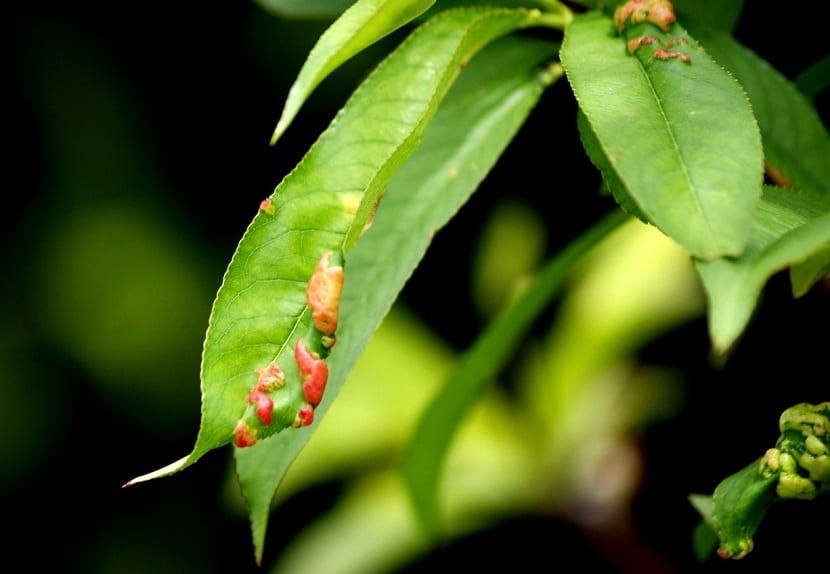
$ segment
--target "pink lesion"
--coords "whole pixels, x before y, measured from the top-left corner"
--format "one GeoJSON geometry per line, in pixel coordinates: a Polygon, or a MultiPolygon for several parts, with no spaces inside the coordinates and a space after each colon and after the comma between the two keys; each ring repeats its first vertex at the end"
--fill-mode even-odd
{"type": "Polygon", "coordinates": [[[682,52],[678,51],[663,49],[659,49],[654,52],[653,57],[662,60],[680,59],[683,63],[691,63],[691,58],[686,54],[682,52]]]}
{"type": "Polygon", "coordinates": [[[270,198],[266,198],[261,201],[259,208],[262,212],[272,216],[276,213],[276,207],[270,198]]]}
{"type": "Polygon", "coordinates": [[[270,425],[272,420],[273,401],[265,392],[255,389],[249,393],[247,400],[249,404],[255,404],[255,412],[257,417],[266,425],[270,425]]]}
{"type": "Polygon", "coordinates": [[[281,387],[285,384],[285,377],[284,373],[277,363],[271,362],[265,367],[254,369],[258,376],[257,381],[255,385],[255,389],[264,392],[268,392],[281,387]]]}
{"type": "Polygon", "coordinates": [[[314,407],[306,402],[299,410],[297,414],[293,423],[293,427],[297,428],[310,425],[313,423],[314,415],[314,407]]]}
{"type": "Polygon", "coordinates": [[[257,433],[255,429],[251,429],[245,422],[240,420],[237,424],[233,431],[235,438],[235,446],[242,448],[252,446],[256,443],[256,437],[257,433]]]}
{"type": "Polygon", "coordinates": [[[342,266],[329,264],[332,253],[330,251],[323,254],[317,265],[306,290],[306,300],[312,311],[312,319],[316,328],[325,335],[332,335],[336,330],[338,322],[339,305],[344,281],[344,271],[342,266]]]}
{"type": "Polygon", "coordinates": [[[628,43],[628,49],[629,53],[633,53],[642,46],[646,45],[650,45],[656,42],[659,43],[659,39],[654,36],[643,36],[632,39],[628,43]]]}
{"type": "Polygon", "coordinates": [[[676,16],[674,12],[673,5],[669,0],[630,0],[615,10],[613,21],[618,31],[622,31],[625,27],[627,23],[636,24],[640,22],[647,21],[656,25],[664,31],[668,31],[671,24],[676,21],[676,16]]]}
{"type": "Polygon", "coordinates": [[[325,360],[314,354],[307,349],[302,339],[298,339],[295,348],[295,358],[303,385],[303,391],[305,399],[312,407],[316,407],[321,401],[327,383],[328,375],[328,368],[325,360]]]}

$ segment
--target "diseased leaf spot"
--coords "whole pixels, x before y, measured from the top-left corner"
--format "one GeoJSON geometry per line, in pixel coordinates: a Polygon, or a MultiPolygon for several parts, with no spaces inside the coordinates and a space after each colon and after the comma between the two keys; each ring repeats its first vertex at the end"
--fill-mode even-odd
{"type": "Polygon", "coordinates": [[[329,264],[332,253],[330,251],[323,254],[310,278],[306,293],[307,302],[312,311],[312,319],[316,328],[326,335],[332,335],[337,328],[339,305],[344,279],[344,271],[342,266],[329,264]]]}
{"type": "Polygon", "coordinates": [[[281,368],[274,361],[265,367],[254,370],[258,374],[258,378],[255,387],[256,390],[268,392],[281,387],[285,384],[285,376],[281,368]]]}
{"type": "Polygon", "coordinates": [[[683,62],[688,64],[692,62],[688,55],[684,53],[679,51],[662,49],[659,49],[654,52],[653,57],[662,60],[669,60],[679,58],[683,62]]]}
{"type": "Polygon", "coordinates": [[[251,429],[245,422],[240,420],[237,424],[234,430],[235,442],[235,446],[242,448],[252,446],[256,443],[256,437],[257,433],[255,429],[251,429]]]}
{"type": "Polygon", "coordinates": [[[256,404],[255,411],[258,418],[266,425],[271,424],[273,407],[273,402],[271,398],[261,390],[255,389],[249,395],[247,400],[249,404],[256,404]]]}
{"type": "Polygon", "coordinates": [[[314,416],[314,408],[309,404],[304,404],[299,410],[293,424],[294,427],[297,428],[304,426],[308,426],[312,424],[314,416]]]}
{"type": "Polygon", "coordinates": [[[636,24],[645,21],[653,23],[659,27],[664,31],[668,31],[671,24],[676,21],[673,5],[669,0],[630,0],[617,8],[613,16],[613,21],[618,31],[622,31],[628,24],[636,24]]]}
{"type": "Polygon", "coordinates": [[[266,198],[261,201],[259,208],[263,212],[272,217],[276,212],[276,207],[273,203],[270,198],[266,198]]]}
{"type": "Polygon", "coordinates": [[[324,360],[313,354],[308,350],[300,338],[295,347],[295,358],[301,378],[303,382],[303,392],[306,399],[311,406],[317,406],[322,399],[328,377],[328,367],[324,360]]]}
{"type": "Polygon", "coordinates": [[[660,43],[660,41],[657,37],[653,36],[643,36],[632,39],[628,43],[628,49],[629,53],[633,53],[642,46],[651,44],[656,42],[660,43]]]}

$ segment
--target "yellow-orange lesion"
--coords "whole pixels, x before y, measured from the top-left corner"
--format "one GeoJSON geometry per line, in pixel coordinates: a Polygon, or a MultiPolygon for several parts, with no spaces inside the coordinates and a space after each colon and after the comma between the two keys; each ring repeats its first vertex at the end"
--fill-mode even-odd
{"type": "Polygon", "coordinates": [[[330,260],[333,253],[329,251],[323,254],[317,265],[308,285],[306,292],[307,302],[312,311],[312,320],[316,328],[325,335],[329,336],[333,335],[337,327],[340,300],[344,279],[344,271],[342,266],[336,265],[331,265],[330,260]]]}

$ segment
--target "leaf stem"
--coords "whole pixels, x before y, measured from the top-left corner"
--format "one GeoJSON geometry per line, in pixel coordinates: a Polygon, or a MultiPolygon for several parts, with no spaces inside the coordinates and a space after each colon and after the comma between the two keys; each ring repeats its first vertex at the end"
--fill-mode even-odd
{"type": "Polygon", "coordinates": [[[539,5],[544,8],[540,20],[543,25],[554,29],[563,30],[570,24],[574,17],[573,11],[567,6],[557,0],[539,0],[539,5]]]}

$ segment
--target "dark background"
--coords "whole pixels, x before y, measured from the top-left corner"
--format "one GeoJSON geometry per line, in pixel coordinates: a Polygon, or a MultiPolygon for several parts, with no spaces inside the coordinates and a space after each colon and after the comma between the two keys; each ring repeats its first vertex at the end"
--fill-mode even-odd
{"type": "MultiPolygon", "coordinates": [[[[277,147],[267,145],[292,80],[326,22],[281,21],[249,1],[216,3],[13,2],[3,21],[7,141],[4,165],[2,336],[0,395],[0,501],[5,533],[0,544],[0,568],[10,571],[95,572],[255,572],[247,518],[223,506],[230,453],[213,452],[185,473],[123,491],[124,481],[183,455],[191,449],[198,424],[198,362],[210,302],[226,265],[259,202],[296,163],[379,52],[370,50],[333,76],[312,98],[277,147]],[[93,313],[79,317],[55,300],[75,294],[53,255],[66,244],[66,228],[86,207],[128,206],[120,212],[175,224],[184,279],[200,287],[189,294],[194,312],[175,316],[175,323],[120,324],[124,337],[141,328],[174,329],[171,342],[158,356],[170,359],[154,370],[154,356],[126,348],[122,371],[103,360],[91,372],[65,338],[62,313],[85,335],[104,320],[93,313]],[[126,384],[133,378],[153,375],[160,385],[133,395],[126,384]]],[[[685,498],[689,492],[704,491],[763,452],[775,439],[778,414],[791,403],[827,401],[827,326],[830,315],[828,292],[819,288],[793,302],[784,275],[770,282],[756,317],[730,362],[721,370],[710,363],[704,322],[694,321],[643,350],[644,359],[681,369],[691,382],[681,414],[644,432],[641,445],[649,467],[634,508],[642,540],[675,571],[743,572],[808,565],[825,550],[828,501],[774,507],[756,538],[756,551],[742,562],[696,564],[686,535],[698,520],[685,498]]],[[[541,185],[515,185],[516,178],[548,163],[550,145],[562,156],[561,183],[595,190],[600,180],[578,145],[572,97],[563,81],[550,89],[515,142],[472,201],[439,236],[402,298],[456,348],[466,347],[482,325],[471,306],[463,320],[446,321],[435,300],[465,301],[467,282],[435,282],[474,246],[475,230],[503,192],[506,182],[544,215],[549,227],[549,251],[554,252],[609,209],[607,200],[591,193],[573,194],[568,209],[550,210],[550,192],[541,185]]],[[[406,571],[415,572],[458,562],[477,568],[507,557],[512,567],[561,563],[564,556],[605,571],[648,572],[646,557],[630,558],[612,543],[607,547],[560,520],[519,517],[505,526],[439,550],[406,571]],[[595,548],[616,548],[606,561],[595,548]]],[[[798,27],[780,27],[775,13],[750,0],[735,34],[790,78],[827,52],[822,19],[806,13],[798,27]]],[[[297,496],[270,525],[263,570],[304,523],[335,500],[339,486],[333,483],[297,496]]],[[[112,267],[94,269],[94,279],[154,282],[117,255],[112,267]]],[[[130,239],[116,233],[101,244],[130,239]]],[[[826,92],[818,104],[827,119],[826,92]]]]}

